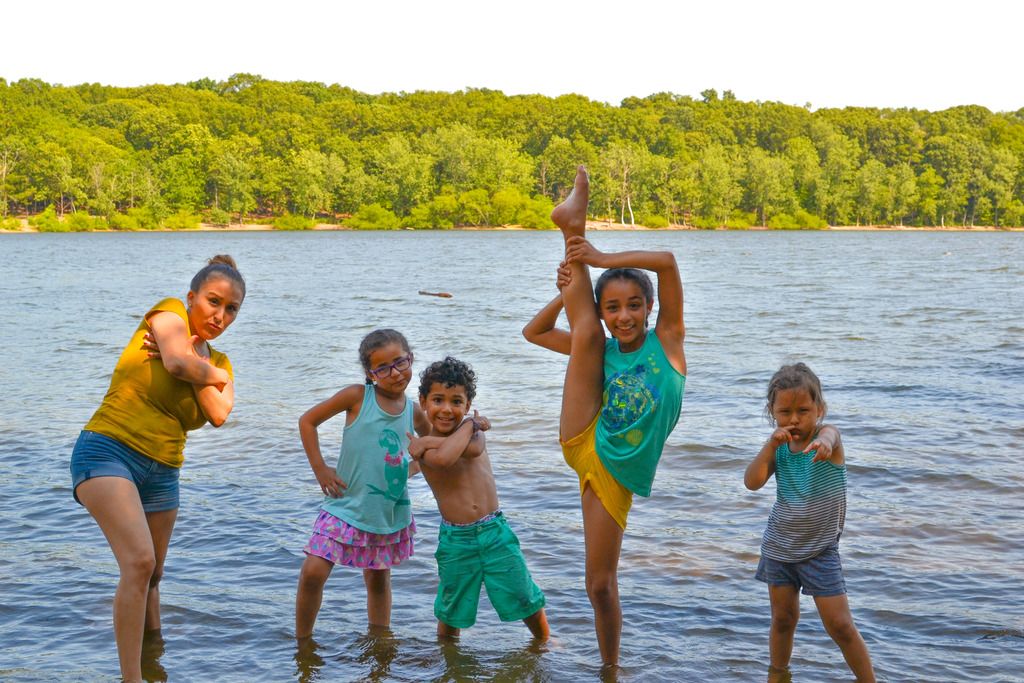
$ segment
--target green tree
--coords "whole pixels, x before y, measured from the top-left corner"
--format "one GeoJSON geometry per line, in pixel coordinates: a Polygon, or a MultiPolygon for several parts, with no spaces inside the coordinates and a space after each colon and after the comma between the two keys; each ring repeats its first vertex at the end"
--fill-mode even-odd
{"type": "Polygon", "coordinates": [[[244,137],[235,137],[220,145],[214,150],[211,165],[211,178],[213,189],[213,206],[238,214],[240,224],[247,213],[255,208],[254,185],[255,167],[253,161],[255,150],[254,140],[244,137]]]}
{"type": "Polygon", "coordinates": [[[1021,160],[1010,150],[996,148],[992,150],[989,163],[985,169],[985,176],[982,189],[983,194],[990,204],[992,213],[992,225],[1013,225],[1006,220],[1018,220],[1009,217],[1017,213],[1015,205],[1021,203],[1017,196],[1020,192],[1019,181],[1021,170],[1021,160]]]}
{"type": "Polygon", "coordinates": [[[932,137],[925,146],[924,155],[925,162],[943,178],[944,184],[939,197],[938,210],[941,225],[945,226],[947,217],[959,217],[962,224],[967,225],[968,217],[972,214],[975,201],[972,190],[974,174],[970,148],[970,140],[962,135],[946,136],[932,137]]]}
{"type": "Polygon", "coordinates": [[[889,169],[889,199],[887,203],[887,213],[889,222],[896,223],[902,226],[905,220],[911,213],[917,202],[917,179],[910,164],[903,162],[889,169]]]}
{"type": "Polygon", "coordinates": [[[872,225],[877,224],[887,216],[887,211],[890,200],[888,171],[882,163],[874,159],[869,159],[858,172],[855,199],[856,215],[858,224],[872,225]]]}
{"type": "Polygon", "coordinates": [[[480,188],[498,189],[513,187],[528,191],[531,186],[532,163],[507,140],[484,138],[468,126],[457,124],[449,128],[440,129],[424,138],[424,144],[427,151],[435,160],[435,181],[437,186],[450,186],[458,193],[480,188]]]}
{"type": "Polygon", "coordinates": [[[917,177],[917,191],[915,195],[917,199],[916,212],[918,219],[918,224],[932,226],[939,224],[939,201],[944,183],[943,178],[929,165],[924,165],[923,169],[917,177]]]}
{"type": "Polygon", "coordinates": [[[758,214],[760,226],[766,226],[768,218],[777,213],[794,211],[797,204],[793,188],[793,177],[792,169],[785,158],[773,156],[756,147],[748,150],[745,182],[746,188],[746,203],[745,208],[754,210],[758,214]]]}
{"type": "Polygon", "coordinates": [[[493,208],[490,197],[487,191],[483,189],[475,189],[461,193],[458,198],[460,209],[460,223],[477,226],[485,226],[495,224],[492,218],[493,208]]]}
{"type": "Polygon", "coordinates": [[[42,141],[36,145],[30,156],[31,160],[27,170],[31,183],[35,189],[35,199],[51,202],[54,206],[58,217],[63,215],[66,211],[75,211],[75,201],[85,197],[85,189],[80,179],[75,176],[71,159],[64,147],[54,142],[42,141]]]}
{"type": "Polygon", "coordinates": [[[431,156],[414,151],[412,145],[408,139],[399,135],[388,135],[382,144],[372,149],[368,155],[368,165],[371,171],[380,181],[382,194],[386,196],[393,211],[400,216],[407,215],[412,207],[430,199],[434,189],[434,179],[432,169],[434,160],[431,156]]]}
{"type": "Polygon", "coordinates": [[[459,217],[460,211],[459,200],[449,192],[444,192],[434,197],[429,203],[414,207],[407,218],[402,221],[403,226],[421,229],[451,229],[459,217]]]}
{"type": "Polygon", "coordinates": [[[646,149],[634,144],[614,142],[602,153],[602,161],[606,176],[610,181],[611,198],[618,205],[619,223],[626,223],[627,213],[630,225],[635,223],[633,208],[634,199],[641,193],[644,175],[650,171],[651,163],[650,154],[646,149]]]}
{"type": "Polygon", "coordinates": [[[823,154],[822,173],[815,189],[814,202],[817,212],[833,225],[849,224],[854,218],[854,199],[856,188],[858,147],[855,142],[836,133],[832,133],[822,140],[823,154]]]}
{"type": "Polygon", "coordinates": [[[401,222],[399,218],[382,206],[375,204],[372,204],[362,207],[350,218],[345,221],[345,225],[357,229],[387,229],[391,230],[400,227],[401,222]]]}
{"type": "Polygon", "coordinates": [[[738,181],[739,174],[727,151],[721,146],[716,145],[705,149],[698,163],[697,182],[698,212],[704,222],[713,226],[725,226],[733,209],[737,207],[742,196],[742,189],[738,181]]]}
{"type": "Polygon", "coordinates": [[[330,172],[328,156],[316,150],[305,149],[292,154],[288,167],[288,175],[287,188],[293,210],[298,214],[312,218],[319,212],[328,211],[332,195],[330,188],[333,183],[330,172]]]}
{"type": "MultiPolygon", "coordinates": [[[[473,88],[454,93],[434,92],[364,94],[343,86],[309,82],[278,82],[242,72],[222,81],[203,79],[184,85],[126,88],[89,84],[66,87],[28,78],[0,85],[0,217],[13,210],[101,213],[123,227],[153,226],[161,219],[186,226],[195,212],[278,215],[288,212],[350,214],[375,204],[418,226],[487,220],[544,223],[539,201],[557,202],[569,192],[577,163],[585,163],[592,177],[591,211],[600,216],[657,223],[686,221],[705,226],[754,224],[810,228],[819,215],[835,225],[863,220],[913,223],[1016,223],[1024,219],[1021,161],[1024,157],[1024,116],[1019,112],[993,113],[980,106],[960,106],[937,112],[852,107],[814,110],[775,102],[743,102],[729,91],[706,90],[697,98],[665,92],[625,99],[617,107],[578,96],[507,96],[496,90],[473,88]],[[462,214],[460,196],[480,190],[487,197],[462,214]],[[165,220],[176,211],[185,218],[165,220]]],[[[92,224],[85,215],[75,225],[92,224]]]]}
{"type": "Polygon", "coordinates": [[[193,211],[201,209],[206,203],[206,191],[207,171],[201,159],[190,150],[167,157],[157,164],[157,174],[160,180],[164,200],[173,210],[193,211]]]}
{"type": "Polygon", "coordinates": [[[546,146],[537,159],[536,175],[537,179],[537,187],[541,194],[560,201],[567,196],[572,187],[577,165],[583,163],[570,140],[555,134],[548,141],[546,146]]]}
{"type": "Polygon", "coordinates": [[[15,171],[23,157],[24,151],[24,145],[21,140],[12,135],[0,138],[0,217],[7,218],[9,208],[8,181],[15,171]]]}
{"type": "Polygon", "coordinates": [[[792,171],[794,189],[800,206],[814,213],[820,213],[820,208],[817,204],[817,192],[818,186],[822,179],[823,171],[821,160],[813,143],[807,136],[797,136],[787,140],[784,155],[792,171]]]}

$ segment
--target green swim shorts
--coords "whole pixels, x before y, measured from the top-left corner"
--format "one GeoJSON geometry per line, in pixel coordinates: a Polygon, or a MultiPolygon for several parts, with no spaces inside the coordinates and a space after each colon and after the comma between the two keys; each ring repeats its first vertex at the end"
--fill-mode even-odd
{"type": "Polygon", "coordinates": [[[519,541],[499,511],[494,518],[467,526],[457,526],[444,523],[440,526],[439,541],[436,553],[440,582],[434,606],[434,613],[438,620],[453,628],[469,628],[476,622],[481,585],[486,586],[488,598],[502,621],[522,620],[536,613],[545,605],[545,597],[531,577],[520,549],[519,541]]]}

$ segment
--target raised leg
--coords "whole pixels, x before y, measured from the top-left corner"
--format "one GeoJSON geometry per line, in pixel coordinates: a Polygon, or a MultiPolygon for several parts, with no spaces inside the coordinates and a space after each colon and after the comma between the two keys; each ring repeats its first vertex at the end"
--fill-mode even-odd
{"type": "Polygon", "coordinates": [[[332,562],[313,555],[307,555],[302,566],[299,579],[296,600],[296,638],[302,639],[311,636],[313,629],[322,601],[324,586],[334,566],[332,562]]]}
{"type": "MultiPolygon", "coordinates": [[[[562,299],[570,327],[571,351],[565,377],[560,422],[560,438],[567,440],[579,435],[589,426],[600,409],[603,386],[603,359],[605,338],[595,303],[589,269],[585,264],[570,263],[571,282],[562,289],[562,299]]],[[[581,165],[577,170],[573,190],[563,203],[555,207],[551,215],[553,221],[561,230],[565,240],[577,235],[585,236],[586,216],[589,193],[589,180],[585,170],[581,165]]]]}
{"type": "Polygon", "coordinates": [[[141,657],[147,598],[156,565],[156,559],[153,540],[136,486],[132,481],[121,477],[107,476],[89,479],[79,485],[76,491],[80,500],[97,522],[106,537],[119,566],[120,576],[113,603],[114,631],[122,677],[125,682],[141,681],[141,657]]]}
{"type": "Polygon", "coordinates": [[[845,659],[852,672],[856,677],[857,683],[872,683],[876,681],[869,653],[866,645],[854,623],[846,594],[815,598],[815,602],[825,629],[840,648],[845,659]]]}
{"type": "Polygon", "coordinates": [[[586,560],[585,576],[587,593],[594,610],[596,634],[603,665],[618,665],[622,621],[622,616],[617,583],[617,568],[623,535],[623,530],[605,508],[591,487],[587,486],[582,497],[586,560]]]}

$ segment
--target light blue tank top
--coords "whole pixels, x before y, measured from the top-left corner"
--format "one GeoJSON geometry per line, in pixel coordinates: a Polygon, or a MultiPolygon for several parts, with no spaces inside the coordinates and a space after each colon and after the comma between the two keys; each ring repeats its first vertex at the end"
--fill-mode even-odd
{"type": "Polygon", "coordinates": [[[671,365],[656,334],[650,330],[639,350],[628,353],[620,352],[617,339],[611,338],[606,341],[604,364],[605,379],[602,405],[595,436],[597,454],[610,473],[626,488],[640,496],[649,496],[658,463],[666,440],[678,421],[686,378],[671,365]]]}
{"type": "Polygon", "coordinates": [[[407,432],[413,432],[413,401],[408,399],[404,410],[399,415],[392,415],[379,408],[373,386],[366,385],[360,411],[355,421],[345,427],[336,472],[347,485],[339,498],[326,497],[320,508],[357,528],[370,533],[389,534],[402,530],[412,522],[411,506],[406,488],[409,464],[407,432]]]}

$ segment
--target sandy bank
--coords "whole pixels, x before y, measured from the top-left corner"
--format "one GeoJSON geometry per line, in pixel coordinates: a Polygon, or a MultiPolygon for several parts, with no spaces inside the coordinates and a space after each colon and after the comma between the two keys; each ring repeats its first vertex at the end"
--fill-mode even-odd
{"type": "MultiPolygon", "coordinates": [[[[895,232],[928,232],[932,231],[955,232],[1024,232],[1024,227],[970,226],[932,226],[920,227],[877,225],[869,226],[829,226],[821,231],[872,231],[895,232]]],[[[161,229],[143,232],[257,232],[277,231],[272,225],[256,223],[248,223],[224,225],[201,223],[198,228],[191,230],[175,230],[161,229]]],[[[662,228],[655,228],[604,221],[587,221],[587,229],[594,231],[648,231],[657,232],[702,230],[691,226],[673,225],[662,228]]],[[[515,225],[504,225],[500,226],[469,226],[450,229],[458,231],[546,231],[515,225]]],[[[27,219],[21,218],[21,229],[13,230],[0,230],[0,234],[35,233],[39,230],[28,225],[27,219]]],[[[317,231],[352,231],[354,229],[334,224],[317,224],[310,230],[317,231]]],[[[737,230],[770,231],[775,229],[756,227],[735,229],[737,230]]],[[[711,230],[724,231],[733,229],[725,228],[717,228],[711,230]]],[[[97,232],[119,232],[112,230],[102,230],[97,232]]]]}

